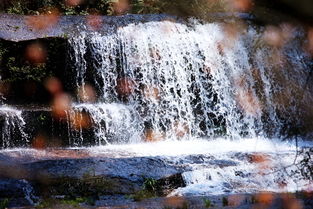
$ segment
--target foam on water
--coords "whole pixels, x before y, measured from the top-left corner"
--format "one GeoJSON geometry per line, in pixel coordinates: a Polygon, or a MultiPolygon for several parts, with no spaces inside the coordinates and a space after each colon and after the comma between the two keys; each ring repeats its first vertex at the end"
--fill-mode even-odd
{"type": "Polygon", "coordinates": [[[254,193],[263,191],[272,192],[293,192],[301,190],[310,190],[310,182],[303,179],[299,173],[292,172],[298,169],[294,163],[296,157],[297,149],[303,146],[313,146],[312,142],[307,142],[303,141],[299,142],[299,147],[296,146],[295,142],[283,142],[279,139],[251,138],[236,140],[232,140],[220,138],[209,141],[206,139],[200,139],[180,141],[173,140],[151,143],[143,143],[128,145],[113,145],[98,147],[88,148],[89,152],[99,156],[110,153],[116,157],[156,157],[164,160],[170,164],[178,165],[186,170],[182,174],[186,187],[180,188],[172,192],[170,195],[218,195],[228,193],[254,193]],[[256,157],[262,160],[253,160],[256,157]]]}
{"type": "MultiPolygon", "coordinates": [[[[235,152],[241,152],[246,153],[253,152],[276,153],[282,153],[286,152],[295,154],[297,148],[295,142],[283,142],[279,139],[251,138],[244,138],[236,140],[227,139],[223,138],[208,140],[210,139],[197,139],[180,141],[176,140],[169,140],[151,143],[142,143],[123,145],[116,145],[100,146],[88,148],[90,152],[95,153],[100,153],[103,151],[105,152],[109,150],[113,152],[115,151],[120,152],[125,151],[131,155],[138,156],[175,156],[197,154],[215,154],[235,152]]],[[[306,142],[302,142],[302,146],[307,146],[312,145],[312,143],[306,142]]]]}
{"type": "MultiPolygon", "coordinates": [[[[312,189],[310,181],[303,179],[299,172],[293,172],[298,170],[294,163],[301,161],[301,156],[296,159],[296,153],[297,147],[295,143],[286,141],[260,138],[252,138],[233,140],[220,138],[214,140],[202,139],[186,140],[182,141],[170,140],[151,143],[136,143],[132,144],[99,146],[86,148],[71,148],[75,157],[75,150],[83,151],[88,153],[88,158],[98,159],[105,158],[138,158],[139,163],[141,158],[149,158],[164,162],[163,166],[169,165],[178,167],[181,171],[186,186],[175,190],[169,195],[216,195],[234,193],[256,193],[264,191],[271,192],[292,192],[312,189]]],[[[6,156],[18,159],[23,156],[21,160],[33,161],[54,159],[57,155],[52,151],[25,149],[10,149],[1,152],[6,156]]],[[[313,146],[312,142],[299,141],[299,148],[306,146],[313,146]]],[[[124,170],[118,171],[122,174],[124,170]]]]}

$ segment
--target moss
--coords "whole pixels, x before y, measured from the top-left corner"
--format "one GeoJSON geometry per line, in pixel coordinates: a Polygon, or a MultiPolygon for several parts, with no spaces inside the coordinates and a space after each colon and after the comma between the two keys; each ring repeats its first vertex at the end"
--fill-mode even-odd
{"type": "Polygon", "coordinates": [[[115,185],[117,187],[116,183],[108,179],[106,179],[99,177],[93,177],[91,178],[78,179],[66,178],[59,178],[54,180],[49,183],[48,188],[49,186],[49,191],[46,191],[46,195],[50,196],[51,194],[60,195],[64,195],[69,198],[74,198],[80,196],[99,196],[109,192],[113,190],[115,185]]]}
{"type": "Polygon", "coordinates": [[[139,191],[134,194],[129,196],[129,198],[133,199],[135,201],[141,201],[145,199],[153,198],[155,197],[162,196],[163,192],[162,191],[161,186],[158,181],[152,178],[146,178],[142,186],[142,190],[139,191]]]}
{"type": "Polygon", "coordinates": [[[4,198],[6,199],[0,200],[0,209],[4,209],[7,208],[10,200],[8,198],[4,198]]]}
{"type": "Polygon", "coordinates": [[[99,176],[95,176],[94,170],[90,170],[80,178],[63,177],[51,179],[48,176],[48,179],[44,176],[41,177],[42,181],[37,182],[40,193],[45,197],[50,197],[56,195],[61,195],[66,197],[66,199],[74,199],[78,197],[93,197],[93,199],[96,199],[103,195],[126,194],[130,194],[134,193],[139,190],[138,186],[134,183],[124,179],[120,178],[112,178],[99,176]]]}
{"type": "Polygon", "coordinates": [[[209,208],[213,206],[211,200],[207,199],[203,199],[205,208],[209,208]]]}
{"type": "Polygon", "coordinates": [[[94,201],[90,199],[92,198],[86,197],[77,197],[73,199],[56,199],[50,198],[42,200],[36,207],[37,209],[52,208],[85,208],[80,206],[82,204],[87,204],[92,206],[94,205],[94,201]]]}
{"type": "Polygon", "coordinates": [[[129,198],[134,200],[135,201],[141,201],[145,199],[153,198],[157,197],[156,193],[154,192],[149,191],[145,190],[141,190],[141,191],[135,193],[135,194],[128,196],[129,198]]]}

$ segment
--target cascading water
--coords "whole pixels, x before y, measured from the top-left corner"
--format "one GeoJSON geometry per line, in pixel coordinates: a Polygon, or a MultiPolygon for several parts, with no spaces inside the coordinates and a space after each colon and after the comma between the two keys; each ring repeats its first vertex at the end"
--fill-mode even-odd
{"type": "Polygon", "coordinates": [[[0,107],[0,120],[2,124],[1,136],[0,140],[1,144],[1,147],[5,148],[10,147],[16,146],[20,146],[20,144],[27,144],[28,137],[24,130],[25,124],[25,122],[22,116],[22,111],[17,110],[13,108],[12,108],[4,106],[0,107]],[[14,140],[14,136],[18,136],[19,137],[18,141],[14,140]]]}
{"type": "MultiPolygon", "coordinates": [[[[163,21],[123,25],[104,34],[84,31],[69,39],[69,52],[72,63],[74,91],[78,92],[76,103],[66,111],[66,130],[63,117],[55,123],[62,126],[60,130],[52,125],[53,133],[67,131],[69,142],[65,144],[74,147],[85,145],[107,145],[88,148],[81,148],[87,157],[104,158],[135,158],[139,164],[142,157],[158,161],[160,166],[176,166],[187,186],[173,191],[170,195],[197,195],[258,192],[263,190],[279,192],[304,190],[310,187],[310,182],[301,176],[295,165],[301,158],[296,158],[297,147],[293,144],[276,138],[299,136],[299,131],[292,132],[297,128],[304,129],[302,136],[312,134],[312,129],[304,128],[308,121],[304,117],[312,108],[312,86],[308,85],[307,79],[311,73],[306,54],[302,51],[301,32],[295,31],[289,35],[289,43],[273,47],[263,41],[263,29],[247,28],[240,32],[229,30],[228,25],[216,23],[204,24],[191,20],[186,23],[163,21]],[[94,86],[98,99],[93,103],[88,100],[90,96],[86,86],[94,86]],[[149,141],[154,143],[141,143],[149,141]]],[[[3,148],[17,146],[12,139],[12,135],[19,136],[26,144],[27,136],[24,131],[25,122],[20,111],[5,107],[0,107],[0,114],[3,124],[1,140],[3,148]]],[[[48,152],[31,149],[23,150],[4,150],[5,155],[22,156],[33,156],[34,160],[51,159],[48,152]]],[[[36,123],[48,124],[45,116],[51,112],[48,108],[45,113],[37,114],[36,123]]],[[[41,148],[45,146],[45,137],[34,138],[34,147],[41,148]]],[[[126,176],[133,171],[122,168],[117,171],[117,176],[126,176]]],[[[63,133],[57,133],[51,137],[63,138],[63,133]]],[[[108,169],[104,164],[98,171],[108,169]]],[[[81,156],[64,156],[72,158],[81,156]]]]}
{"type": "Polygon", "coordinates": [[[124,105],[118,104],[81,104],[79,105],[75,105],[70,112],[67,113],[68,126],[69,134],[69,138],[73,141],[69,144],[76,145],[80,145],[84,141],[84,137],[82,127],[80,122],[76,128],[77,129],[72,129],[73,121],[81,121],[85,120],[87,126],[89,126],[88,122],[93,125],[92,130],[94,137],[98,139],[97,144],[102,145],[100,144],[117,143],[138,142],[139,137],[140,139],[139,133],[140,127],[138,127],[139,122],[135,112],[131,108],[124,105]],[[83,114],[84,113],[88,114],[88,117],[83,117],[87,115],[83,114]]]}
{"type": "MultiPolygon", "coordinates": [[[[167,21],[137,24],[131,24],[104,35],[96,33],[84,33],[80,36],[71,38],[70,43],[74,52],[73,59],[77,72],[76,83],[78,88],[87,82],[92,83],[96,86],[99,96],[99,102],[104,104],[117,103],[125,103],[135,111],[139,117],[138,130],[133,129],[135,134],[159,136],[155,138],[173,139],[222,136],[234,138],[262,136],[267,137],[281,137],[284,133],[284,125],[288,123],[288,119],[297,115],[297,101],[282,99],[282,88],[286,97],[299,94],[298,89],[290,87],[290,83],[301,88],[305,85],[305,81],[309,73],[309,69],[305,63],[305,56],[296,40],[280,51],[276,48],[270,47],[263,42],[261,36],[256,30],[251,28],[232,36],[225,31],[223,24],[201,24],[192,20],[189,25],[167,21]]],[[[101,117],[98,111],[93,111],[96,105],[89,105],[84,108],[89,109],[93,119],[101,117]]],[[[104,135],[98,133],[99,141],[107,142],[104,135]]],[[[121,121],[120,128],[125,125],[125,121],[121,121]]],[[[111,129],[107,125],[104,129],[111,129]]],[[[296,33],[291,37],[295,39],[296,33]]],[[[307,102],[312,98],[308,96],[307,102]]]]}
{"type": "MultiPolygon", "coordinates": [[[[186,171],[181,174],[187,186],[173,191],[171,195],[198,195],[268,191],[278,192],[304,190],[308,189],[310,184],[297,173],[292,172],[297,169],[294,163],[297,148],[291,144],[281,142],[276,138],[294,137],[291,124],[302,127],[307,105],[313,101],[309,91],[312,87],[306,82],[310,72],[307,56],[302,50],[301,32],[295,30],[289,34],[289,42],[280,47],[268,45],[264,40],[263,30],[250,27],[240,32],[229,32],[229,25],[216,23],[204,24],[192,20],[187,24],[168,21],[131,24],[103,34],[93,32],[70,38],[71,51],[77,77],[74,82],[78,90],[87,84],[94,85],[98,96],[97,104],[76,104],[73,109],[78,113],[88,113],[96,129],[94,131],[99,144],[125,144],[90,148],[91,153],[102,155],[110,152],[115,157],[157,156],[169,164],[181,166],[186,171]],[[137,143],[144,141],[152,141],[155,143],[137,143]],[[123,114],[116,112],[123,110],[123,114]]],[[[81,134],[82,126],[73,132],[79,133],[78,140],[83,141],[88,139],[81,134]]],[[[68,118],[69,126],[73,119],[68,118]]],[[[84,100],[84,96],[79,99],[84,100]]]]}

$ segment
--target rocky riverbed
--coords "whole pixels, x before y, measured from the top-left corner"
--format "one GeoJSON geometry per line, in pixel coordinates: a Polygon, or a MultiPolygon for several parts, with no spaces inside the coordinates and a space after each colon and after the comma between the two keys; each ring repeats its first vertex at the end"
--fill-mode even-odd
{"type": "Polygon", "coordinates": [[[88,148],[70,149],[54,149],[44,150],[20,149],[1,151],[0,156],[1,164],[0,197],[2,201],[7,200],[10,207],[19,207],[23,206],[48,208],[52,205],[58,205],[67,208],[63,205],[74,205],[83,207],[146,208],[162,208],[166,207],[174,208],[204,208],[208,206],[219,208],[223,206],[250,208],[252,204],[266,204],[274,209],[278,205],[285,204],[287,196],[288,201],[294,201],[302,207],[309,208],[311,198],[310,193],[297,194],[294,192],[310,191],[312,185],[299,174],[296,170],[294,147],[288,143],[268,141],[264,139],[252,139],[245,141],[246,147],[239,146],[234,142],[222,139],[217,141],[169,142],[164,142],[128,145],[120,145],[88,148]],[[223,142],[225,146],[218,149],[216,146],[223,142]]]}

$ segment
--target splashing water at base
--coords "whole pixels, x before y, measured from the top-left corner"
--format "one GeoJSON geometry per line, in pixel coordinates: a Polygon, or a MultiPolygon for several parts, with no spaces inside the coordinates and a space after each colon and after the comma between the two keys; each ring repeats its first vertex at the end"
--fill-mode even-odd
{"type": "MultiPolygon", "coordinates": [[[[45,150],[23,149],[14,149],[1,151],[2,155],[12,159],[20,159],[21,163],[26,162],[30,163],[39,161],[71,159],[76,156],[79,159],[93,159],[92,162],[97,162],[102,159],[109,159],[122,160],[126,158],[136,159],[136,163],[140,165],[141,159],[148,159],[159,163],[156,164],[163,170],[176,168],[177,172],[182,176],[186,186],[173,190],[169,196],[192,195],[190,196],[207,195],[234,194],[269,192],[281,192],[279,193],[302,191],[311,191],[313,187],[311,182],[303,178],[296,167],[297,163],[302,159],[300,155],[296,160],[296,150],[306,146],[313,146],[312,142],[301,141],[298,148],[294,142],[283,142],[279,139],[251,138],[236,140],[231,140],[223,138],[219,138],[211,141],[204,139],[197,139],[181,141],[175,140],[169,140],[150,143],[138,143],[119,145],[110,145],[85,148],[74,148],[63,150],[45,150]]],[[[116,175],[121,176],[131,175],[132,170],[123,169],[118,169],[116,175]]],[[[100,172],[107,169],[106,164],[96,168],[96,172],[100,172]]],[[[136,167],[137,173],[141,172],[141,168],[136,167]]],[[[142,172],[146,172],[146,168],[142,167],[142,172]]]]}
{"type": "Polygon", "coordinates": [[[203,139],[198,139],[186,141],[177,141],[173,140],[151,143],[143,143],[128,145],[114,145],[88,148],[91,155],[98,156],[108,156],[117,158],[140,157],[158,158],[164,160],[167,164],[177,166],[182,169],[182,175],[187,187],[178,188],[169,195],[215,195],[235,193],[281,192],[294,192],[304,190],[309,192],[311,184],[310,181],[303,179],[300,173],[294,172],[298,169],[296,165],[300,158],[294,163],[296,157],[297,149],[304,146],[313,146],[311,142],[301,141],[298,148],[293,142],[282,142],[278,139],[251,138],[236,140],[232,140],[220,138],[210,141],[203,139]]]}

